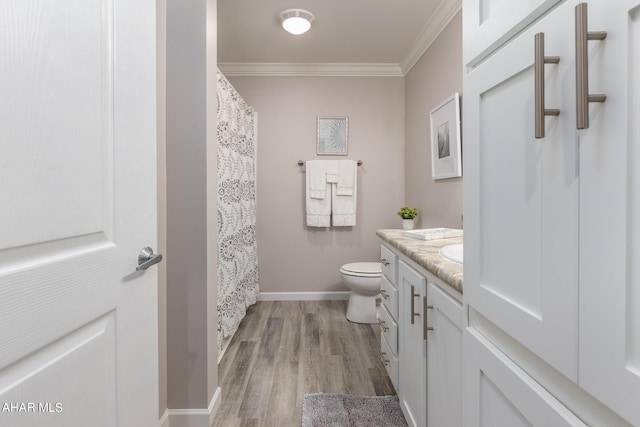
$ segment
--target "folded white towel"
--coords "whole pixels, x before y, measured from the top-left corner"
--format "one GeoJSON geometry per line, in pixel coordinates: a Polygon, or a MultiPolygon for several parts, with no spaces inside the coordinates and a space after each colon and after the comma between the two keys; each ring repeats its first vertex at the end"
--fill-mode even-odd
{"type": "Polygon", "coordinates": [[[357,176],[354,172],[353,180],[352,193],[351,195],[338,195],[337,188],[338,184],[332,184],[332,207],[331,205],[332,213],[332,226],[356,226],[357,190],[357,176]]]}
{"type": "Polygon", "coordinates": [[[306,168],[307,194],[309,198],[318,199],[325,199],[327,186],[326,185],[327,182],[326,177],[327,161],[321,160],[308,160],[306,163],[306,168]]]}
{"type": "Polygon", "coordinates": [[[340,196],[349,196],[353,195],[354,184],[356,180],[357,168],[357,163],[353,160],[339,160],[338,163],[338,176],[336,194],[340,196]]]}
{"type": "Polygon", "coordinates": [[[337,161],[327,161],[326,164],[326,182],[332,184],[337,183],[339,178],[339,162],[337,161]]]}
{"type": "Polygon", "coordinates": [[[327,196],[323,198],[317,198],[311,197],[311,175],[309,172],[309,166],[311,161],[307,162],[306,185],[306,201],[307,225],[311,227],[330,227],[331,203],[331,197],[329,197],[331,189],[330,184],[327,183],[323,173],[323,188],[322,192],[327,196]]]}

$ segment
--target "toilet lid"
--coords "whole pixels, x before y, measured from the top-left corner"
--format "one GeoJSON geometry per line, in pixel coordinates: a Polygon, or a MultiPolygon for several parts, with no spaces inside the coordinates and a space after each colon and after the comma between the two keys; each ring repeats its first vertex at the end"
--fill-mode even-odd
{"type": "Polygon", "coordinates": [[[364,277],[379,277],[381,274],[381,264],[378,262],[358,262],[342,265],[341,272],[348,275],[364,277]]]}

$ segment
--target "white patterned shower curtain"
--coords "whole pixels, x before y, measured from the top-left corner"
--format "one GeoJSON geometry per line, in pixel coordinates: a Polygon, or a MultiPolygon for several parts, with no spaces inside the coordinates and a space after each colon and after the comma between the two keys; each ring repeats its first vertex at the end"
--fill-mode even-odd
{"type": "Polygon", "coordinates": [[[218,219],[218,301],[217,305],[218,323],[218,343],[219,351],[224,339],[233,334],[246,313],[247,307],[255,303],[259,292],[259,284],[256,227],[256,140],[257,114],[246,103],[222,73],[218,69],[217,80],[217,94],[218,100],[217,123],[218,219]]]}

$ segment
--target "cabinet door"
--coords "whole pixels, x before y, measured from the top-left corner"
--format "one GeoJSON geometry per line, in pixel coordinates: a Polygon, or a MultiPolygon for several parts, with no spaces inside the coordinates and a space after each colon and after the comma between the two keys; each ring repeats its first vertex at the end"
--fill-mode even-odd
{"type": "Polygon", "coordinates": [[[399,270],[398,274],[401,300],[399,318],[400,347],[398,352],[400,380],[399,400],[406,419],[410,427],[422,427],[426,425],[426,342],[423,335],[423,322],[422,297],[426,296],[426,279],[403,261],[399,261],[399,270]]]}
{"type": "Polygon", "coordinates": [[[464,26],[464,64],[473,65],[485,57],[494,49],[508,40],[556,4],[564,0],[464,0],[462,9],[464,26]]]}
{"type": "Polygon", "coordinates": [[[573,381],[577,381],[578,293],[578,215],[579,193],[577,133],[575,129],[574,19],[574,5],[565,2],[466,76],[464,80],[465,188],[465,298],[471,306],[573,381]],[[545,55],[561,57],[559,64],[546,64],[546,109],[560,109],[559,117],[546,117],[546,138],[534,139],[534,34],[545,32],[545,55]]]}
{"type": "Polygon", "coordinates": [[[464,359],[464,422],[464,426],[491,427],[500,426],[519,427],[586,426],[579,419],[525,372],[473,328],[467,328],[464,334],[464,353],[471,356],[464,359]]]}
{"type": "Polygon", "coordinates": [[[640,425],[640,131],[640,24],[640,0],[589,0],[588,13],[589,31],[607,31],[606,40],[589,42],[589,54],[590,92],[607,94],[606,102],[590,106],[590,128],[582,131],[581,141],[580,242],[580,362],[579,385],[629,421],[632,425],[640,425]]]}
{"type": "Polygon", "coordinates": [[[427,300],[432,309],[427,310],[428,324],[434,329],[427,334],[427,404],[428,425],[436,427],[442,426],[451,427],[462,426],[462,350],[463,312],[461,304],[442,291],[436,284],[428,283],[427,300]]]}

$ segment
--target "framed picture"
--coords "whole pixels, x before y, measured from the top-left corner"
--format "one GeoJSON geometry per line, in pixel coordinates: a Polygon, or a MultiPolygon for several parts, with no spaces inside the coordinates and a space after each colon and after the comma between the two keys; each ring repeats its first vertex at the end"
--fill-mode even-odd
{"type": "Polygon", "coordinates": [[[462,176],[461,153],[460,120],[459,93],[455,93],[453,96],[447,99],[431,111],[430,115],[431,137],[432,171],[432,178],[435,180],[462,176]]]}
{"type": "Polygon", "coordinates": [[[317,117],[317,155],[348,155],[348,117],[317,117]]]}

